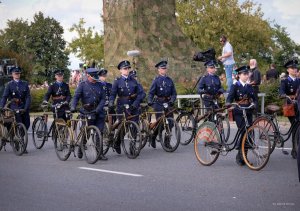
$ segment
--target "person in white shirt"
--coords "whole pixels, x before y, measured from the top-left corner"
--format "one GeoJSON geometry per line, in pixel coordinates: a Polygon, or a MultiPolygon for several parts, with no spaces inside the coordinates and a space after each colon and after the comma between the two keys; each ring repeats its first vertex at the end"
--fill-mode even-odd
{"type": "Polygon", "coordinates": [[[227,37],[223,35],[220,38],[220,42],[223,46],[222,53],[222,55],[218,57],[218,61],[219,60],[223,63],[225,70],[227,85],[227,90],[229,93],[230,88],[233,83],[232,77],[232,73],[235,62],[233,55],[233,48],[231,44],[227,41],[227,37]]]}

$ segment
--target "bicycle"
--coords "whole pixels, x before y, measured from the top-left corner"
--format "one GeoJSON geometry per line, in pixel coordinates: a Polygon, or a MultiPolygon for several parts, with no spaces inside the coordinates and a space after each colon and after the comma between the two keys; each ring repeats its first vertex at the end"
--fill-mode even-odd
{"type": "Polygon", "coordinates": [[[139,155],[141,148],[141,133],[139,127],[134,121],[130,121],[135,117],[128,112],[129,106],[128,104],[125,104],[123,108],[123,114],[110,114],[107,109],[107,120],[105,123],[103,133],[103,153],[105,156],[111,147],[114,151],[114,148],[120,140],[124,152],[129,159],[135,159],[139,155]],[[115,116],[116,118],[114,123],[111,121],[115,116]],[[126,118],[126,113],[128,115],[126,118]]]}
{"type": "MultiPolygon", "coordinates": [[[[53,141],[55,137],[55,124],[53,119],[53,121],[48,131],[48,114],[45,112],[47,111],[50,104],[49,103],[45,104],[45,103],[41,105],[41,106],[43,110],[43,114],[42,115],[35,118],[32,125],[32,136],[34,145],[37,149],[41,149],[50,136],[51,136],[53,141]]],[[[54,118],[55,120],[56,119],[58,115],[57,116],[58,111],[62,106],[67,104],[67,102],[63,102],[53,105],[51,105],[51,108],[54,108],[54,118]]]]}
{"type": "Polygon", "coordinates": [[[70,111],[66,111],[66,114],[69,119],[66,122],[62,119],[57,119],[54,121],[55,123],[56,134],[54,140],[54,146],[57,157],[62,161],[66,161],[69,157],[72,152],[74,153],[74,157],[76,157],[75,152],[76,147],[80,147],[87,162],[87,163],[92,164],[96,163],[103,149],[102,135],[97,127],[92,125],[88,126],[88,120],[93,118],[95,111],[84,113],[80,111],[79,118],[73,120],[73,115],[70,111]],[[77,127],[79,121],[82,123],[80,128],[77,127]]]}
{"type": "MultiPolygon", "coordinates": [[[[297,151],[299,142],[299,138],[300,122],[295,119],[292,123],[289,129],[286,133],[282,132],[277,118],[277,113],[280,109],[280,107],[275,105],[268,105],[266,108],[266,112],[269,114],[260,114],[260,116],[256,118],[253,124],[259,125],[265,128],[265,129],[269,135],[271,143],[271,153],[273,152],[276,146],[282,147],[282,153],[286,155],[290,154],[288,152],[284,150],[284,144],[291,136],[291,135],[295,138],[292,140],[293,148],[291,154],[294,159],[297,159],[297,151]]],[[[293,103],[295,102],[288,96],[286,96],[287,100],[289,100],[293,103]]]]}
{"type": "Polygon", "coordinates": [[[178,148],[180,141],[181,134],[180,133],[180,129],[178,123],[172,118],[167,116],[174,112],[176,109],[169,110],[169,107],[167,103],[163,103],[164,110],[161,112],[149,112],[148,110],[149,106],[143,106],[140,121],[142,137],[142,148],[144,148],[148,141],[150,147],[150,145],[154,134],[158,134],[159,138],[159,142],[160,142],[163,149],[167,152],[173,152],[178,148]],[[152,114],[162,114],[155,122],[151,122],[151,118],[152,114]]]}
{"type": "Polygon", "coordinates": [[[270,155],[270,142],[269,137],[266,131],[261,127],[257,125],[250,125],[247,119],[246,110],[251,109],[254,105],[252,104],[248,107],[242,107],[236,103],[232,103],[231,106],[235,106],[243,112],[243,117],[245,121],[245,125],[243,128],[239,128],[232,142],[228,143],[224,141],[219,132],[217,128],[215,123],[207,121],[200,125],[197,131],[194,142],[194,149],[197,160],[204,166],[209,166],[216,162],[220,154],[225,156],[231,151],[236,148],[240,139],[241,134],[245,132],[242,138],[241,149],[243,158],[247,166],[252,170],[258,171],[265,167],[269,159],[270,155]]]}
{"type": "Polygon", "coordinates": [[[22,123],[17,123],[16,120],[15,115],[21,113],[22,113],[26,110],[22,109],[12,110],[12,109],[5,107],[0,110],[0,152],[4,146],[4,151],[6,151],[6,143],[10,143],[11,146],[13,150],[16,155],[21,156],[25,151],[27,147],[28,141],[28,135],[27,130],[24,124],[22,123]]]}
{"type": "MultiPolygon", "coordinates": [[[[195,105],[195,104],[200,102],[199,98],[198,100],[189,101],[191,102],[191,110],[188,111],[182,110],[176,120],[178,123],[182,133],[181,140],[180,144],[184,145],[188,145],[195,137],[197,128],[200,123],[201,122],[212,121],[216,123],[217,123],[220,134],[225,141],[226,143],[229,138],[230,134],[230,125],[228,117],[228,116],[229,115],[221,113],[226,109],[219,108],[218,104],[217,103],[217,99],[213,99],[212,102],[216,105],[210,108],[203,108],[196,106],[195,105]],[[201,110],[206,110],[207,112],[203,115],[201,115],[201,110]]],[[[202,99],[202,95],[200,95],[202,99]]]]}

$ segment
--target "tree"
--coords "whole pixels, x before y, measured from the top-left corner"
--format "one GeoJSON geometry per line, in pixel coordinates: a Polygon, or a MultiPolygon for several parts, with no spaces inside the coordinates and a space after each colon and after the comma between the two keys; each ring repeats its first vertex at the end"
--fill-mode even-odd
{"type": "MultiPolygon", "coordinates": [[[[34,55],[35,66],[43,69],[45,75],[50,81],[53,69],[57,68],[66,69],[68,64],[68,54],[66,50],[66,42],[63,37],[64,30],[60,23],[53,18],[48,17],[44,17],[43,13],[40,12],[36,14],[35,13],[33,21],[30,26],[30,30],[28,34],[28,44],[29,52],[34,55]]],[[[37,70],[34,71],[37,72],[37,70]]]]}
{"type": "Polygon", "coordinates": [[[294,57],[299,57],[300,53],[300,46],[293,41],[289,36],[290,35],[286,32],[286,28],[279,26],[281,25],[275,24],[273,28],[273,34],[272,39],[275,44],[275,46],[273,50],[273,59],[277,65],[277,66],[282,68],[282,67],[286,61],[294,57]]]}
{"type": "Polygon", "coordinates": [[[27,53],[27,38],[28,38],[27,34],[29,30],[29,27],[28,22],[18,18],[15,20],[8,20],[7,23],[7,28],[3,30],[0,30],[0,46],[2,49],[6,49],[17,53],[22,55],[26,55],[27,53]]]}
{"type": "Polygon", "coordinates": [[[177,5],[178,21],[185,33],[196,43],[199,48],[203,50],[209,47],[216,47],[217,52],[221,53],[221,47],[219,43],[219,38],[222,34],[226,35],[233,46],[237,62],[241,62],[243,57],[250,57],[258,59],[261,62],[265,62],[269,60],[272,54],[271,47],[273,47],[272,36],[272,29],[267,21],[262,19],[263,13],[260,6],[255,4],[250,0],[245,1],[240,5],[238,0],[177,0],[177,5]]]}
{"type": "Polygon", "coordinates": [[[104,55],[104,50],[103,35],[100,34],[96,32],[94,32],[94,27],[92,27],[84,28],[85,23],[86,23],[83,18],[81,18],[78,24],[73,24],[73,26],[69,29],[71,33],[72,32],[76,32],[77,34],[77,38],[73,39],[71,43],[69,43],[68,49],[83,61],[94,61],[97,63],[101,62],[102,59],[103,61],[104,55]]]}

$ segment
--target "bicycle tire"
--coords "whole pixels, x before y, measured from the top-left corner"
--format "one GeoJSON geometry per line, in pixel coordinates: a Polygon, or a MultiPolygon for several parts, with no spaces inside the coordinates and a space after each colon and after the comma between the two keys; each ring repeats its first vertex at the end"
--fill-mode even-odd
{"type": "Polygon", "coordinates": [[[122,124],[122,130],[120,134],[122,147],[124,152],[128,158],[133,159],[135,159],[139,154],[141,150],[142,141],[141,138],[141,133],[139,127],[136,122],[130,121],[126,121],[125,124],[125,128],[122,124]]]}
{"type": "Polygon", "coordinates": [[[103,141],[102,136],[100,131],[96,126],[92,125],[86,127],[86,135],[85,132],[82,136],[81,142],[81,146],[80,146],[87,163],[90,164],[95,164],[98,160],[99,156],[103,153],[103,141]]]}
{"type": "Polygon", "coordinates": [[[66,161],[69,157],[71,153],[71,147],[69,138],[69,131],[67,126],[66,125],[65,120],[61,119],[56,119],[55,122],[59,122],[60,124],[55,126],[56,132],[56,134],[54,140],[54,146],[57,157],[62,161],[66,161]]]}
{"type": "Polygon", "coordinates": [[[278,138],[276,134],[276,130],[278,133],[278,130],[276,126],[273,121],[269,118],[265,116],[261,116],[256,118],[252,125],[256,125],[260,126],[265,129],[266,132],[268,133],[271,144],[271,153],[269,154],[272,154],[276,146],[277,141],[278,143],[278,138]]]}
{"type": "Polygon", "coordinates": [[[181,134],[179,133],[181,132],[178,124],[173,118],[165,118],[166,122],[161,121],[159,127],[159,137],[162,148],[167,152],[173,152],[178,148],[180,141],[181,134]],[[173,124],[173,128],[172,126],[173,124]]]}
{"type": "Polygon", "coordinates": [[[212,122],[207,121],[203,123],[202,123],[197,130],[194,141],[194,149],[195,155],[197,159],[200,163],[201,164],[205,166],[209,166],[215,163],[219,156],[220,152],[219,147],[221,140],[221,138],[219,132],[216,127],[216,124],[212,122]],[[207,160],[206,157],[210,157],[207,160]],[[202,149],[203,147],[203,151],[202,153],[202,149]]]}
{"type": "Polygon", "coordinates": [[[0,151],[1,151],[4,145],[4,140],[2,139],[6,136],[5,133],[6,135],[5,129],[6,129],[3,124],[0,123],[0,151]]]}
{"type": "Polygon", "coordinates": [[[44,146],[45,142],[48,138],[48,133],[47,126],[45,122],[42,117],[36,117],[32,125],[32,135],[33,143],[36,148],[36,149],[40,149],[44,146]]]}
{"type": "Polygon", "coordinates": [[[181,137],[180,144],[183,145],[187,145],[194,139],[196,132],[196,127],[197,127],[194,116],[192,114],[188,113],[182,113],[177,117],[176,121],[178,124],[181,130],[181,137]]]}
{"type": "Polygon", "coordinates": [[[141,147],[142,150],[146,145],[149,139],[149,128],[147,126],[146,120],[142,119],[139,120],[141,135],[142,142],[141,147]]]}
{"type": "Polygon", "coordinates": [[[17,123],[15,126],[15,133],[10,138],[10,142],[13,150],[16,155],[19,156],[23,155],[27,147],[28,139],[28,135],[27,130],[24,124],[22,123],[17,123]]]}
{"type": "Polygon", "coordinates": [[[108,123],[106,123],[104,124],[103,135],[103,155],[106,155],[109,150],[110,146],[109,132],[109,128],[108,123]]]}
{"type": "Polygon", "coordinates": [[[226,144],[230,136],[230,126],[229,119],[227,117],[217,114],[217,124],[220,134],[221,138],[226,144]]]}
{"type": "Polygon", "coordinates": [[[247,131],[244,135],[242,140],[242,144],[241,146],[243,159],[248,167],[252,170],[258,171],[264,168],[268,162],[270,156],[271,148],[271,144],[270,142],[268,133],[265,131],[263,127],[256,125],[252,125],[251,127],[247,129],[247,131]],[[258,150],[260,149],[264,150],[261,152],[258,150]],[[257,162],[261,160],[263,162],[257,162]]]}

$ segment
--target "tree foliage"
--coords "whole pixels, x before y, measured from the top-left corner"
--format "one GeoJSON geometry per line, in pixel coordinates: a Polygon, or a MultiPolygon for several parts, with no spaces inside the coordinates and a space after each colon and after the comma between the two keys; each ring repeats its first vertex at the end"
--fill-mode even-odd
{"type": "Polygon", "coordinates": [[[273,27],[271,23],[263,18],[263,13],[260,5],[258,5],[251,0],[247,0],[242,2],[237,0],[177,0],[177,19],[183,30],[197,45],[202,50],[206,49],[209,47],[215,47],[217,51],[220,55],[222,46],[219,43],[219,37],[223,34],[227,36],[234,48],[235,60],[240,64],[247,62],[252,58],[256,58],[265,71],[268,63],[275,62],[282,65],[286,60],[296,55],[299,51],[299,45],[292,41],[285,29],[276,23],[273,27]]]}
{"type": "Polygon", "coordinates": [[[84,26],[86,22],[85,22],[83,18],[81,18],[78,24],[72,24],[74,25],[70,28],[70,32],[75,32],[78,36],[74,39],[73,39],[71,43],[69,43],[68,49],[83,61],[87,62],[88,61],[94,61],[97,63],[102,62],[100,61],[104,59],[104,50],[103,35],[99,34],[98,32],[94,32],[94,27],[90,27],[86,28],[84,26]]]}
{"type": "Polygon", "coordinates": [[[52,72],[55,68],[59,68],[67,70],[68,60],[68,54],[66,50],[66,42],[63,38],[64,30],[60,23],[53,18],[49,17],[44,17],[43,13],[39,12],[34,15],[33,20],[30,24],[22,19],[8,20],[6,28],[0,31],[0,47],[5,50],[14,52],[28,59],[31,63],[31,70],[26,72],[34,75],[36,77],[28,77],[31,82],[35,82],[42,83],[46,80],[51,81],[53,78],[52,72]]]}

